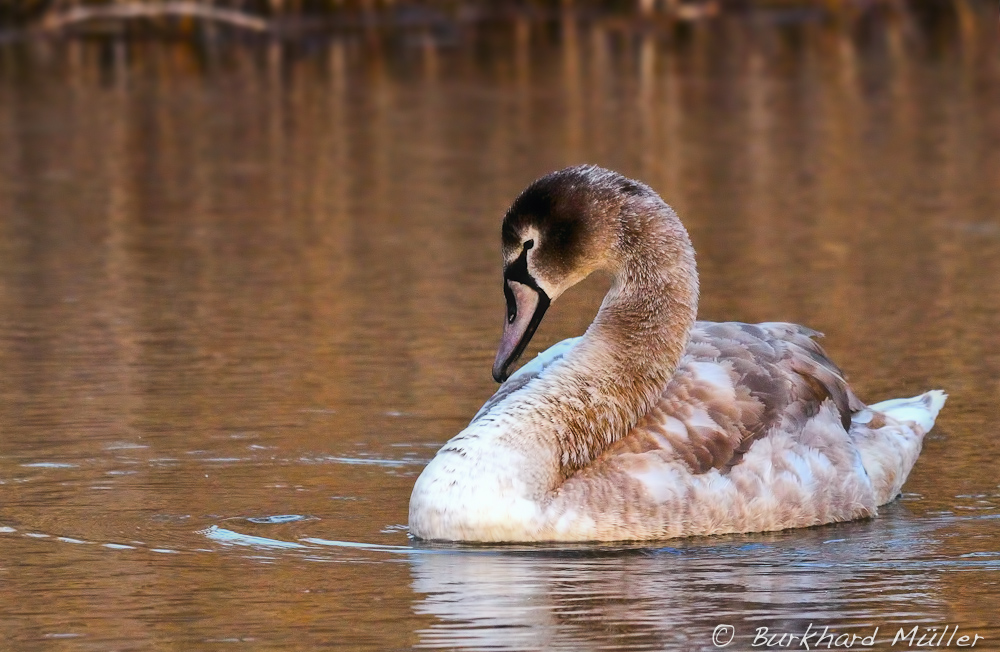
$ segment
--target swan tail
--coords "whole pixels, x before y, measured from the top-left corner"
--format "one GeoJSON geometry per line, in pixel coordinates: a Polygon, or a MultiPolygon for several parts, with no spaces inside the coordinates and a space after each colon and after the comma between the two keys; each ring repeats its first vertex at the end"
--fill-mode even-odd
{"type": "Polygon", "coordinates": [[[924,436],[932,427],[947,398],[947,394],[940,390],[933,390],[916,397],[883,401],[869,406],[854,415],[850,431],[859,451],[862,463],[872,483],[879,506],[895,499],[920,453],[924,436]]]}
{"type": "Polygon", "coordinates": [[[931,390],[917,397],[902,399],[893,399],[870,405],[869,409],[882,413],[900,422],[908,422],[916,424],[927,433],[933,426],[935,421],[947,398],[947,394],[941,390],[931,390]]]}

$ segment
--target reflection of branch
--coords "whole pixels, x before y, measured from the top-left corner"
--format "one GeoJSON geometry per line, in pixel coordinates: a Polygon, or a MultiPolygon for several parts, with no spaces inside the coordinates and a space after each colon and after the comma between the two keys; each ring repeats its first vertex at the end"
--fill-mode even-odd
{"type": "Polygon", "coordinates": [[[269,27],[269,22],[263,18],[232,9],[219,8],[189,0],[175,0],[156,3],[130,2],[96,6],[77,6],[65,11],[47,15],[39,26],[43,30],[58,30],[75,23],[101,19],[115,19],[154,18],[166,16],[191,17],[221,22],[254,31],[266,31],[269,27]]]}

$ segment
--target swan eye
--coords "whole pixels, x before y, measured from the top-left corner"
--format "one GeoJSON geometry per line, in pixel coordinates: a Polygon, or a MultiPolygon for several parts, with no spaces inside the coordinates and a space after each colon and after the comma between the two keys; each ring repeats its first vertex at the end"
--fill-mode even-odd
{"type": "Polygon", "coordinates": [[[532,248],[534,245],[534,240],[532,239],[528,239],[524,244],[524,250],[528,250],[532,248]]]}

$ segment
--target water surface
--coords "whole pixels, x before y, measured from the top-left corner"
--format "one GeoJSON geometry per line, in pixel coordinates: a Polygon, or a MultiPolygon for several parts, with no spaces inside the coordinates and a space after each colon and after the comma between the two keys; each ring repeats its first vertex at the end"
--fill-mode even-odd
{"type": "MultiPolygon", "coordinates": [[[[181,43],[29,42],[4,49],[0,92],[0,636],[17,650],[292,649],[710,649],[717,624],[736,627],[735,649],[749,648],[756,628],[802,633],[810,623],[886,639],[900,628],[957,626],[1000,645],[1000,474],[1000,57],[982,41],[901,51],[892,33],[861,36],[729,24],[673,41],[570,21],[542,28],[522,25],[489,38],[464,36],[440,48],[406,42],[383,50],[356,36],[294,51],[278,46],[232,46],[207,54],[181,43]],[[436,448],[465,425],[494,388],[489,374],[503,311],[498,252],[501,213],[521,188],[543,172],[578,162],[595,162],[649,182],[687,223],[700,257],[702,319],[799,321],[828,334],[824,344],[869,402],[941,387],[952,395],[899,499],[875,520],[781,533],[683,540],[648,546],[474,547],[414,545],[405,532],[409,491],[436,448]]],[[[551,309],[528,354],[583,331],[608,284],[596,278],[571,291],[551,309]]]]}

